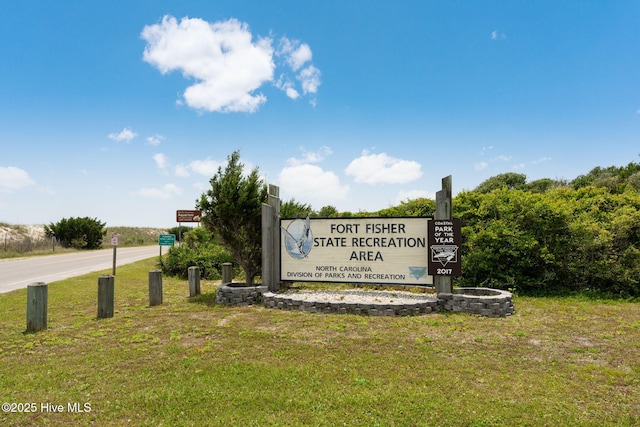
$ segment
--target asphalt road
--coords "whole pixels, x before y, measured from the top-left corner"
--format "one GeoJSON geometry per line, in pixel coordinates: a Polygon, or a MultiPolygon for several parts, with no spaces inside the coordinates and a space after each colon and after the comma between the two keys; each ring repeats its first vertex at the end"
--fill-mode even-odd
{"type": "MultiPolygon", "coordinates": [[[[5,293],[16,289],[25,288],[30,284],[36,282],[49,283],[89,273],[108,269],[110,275],[113,265],[113,248],[104,250],[86,251],[66,254],[14,259],[0,260],[0,293],[5,293]]],[[[160,253],[158,246],[116,248],[116,267],[156,256],[160,253]]]]}

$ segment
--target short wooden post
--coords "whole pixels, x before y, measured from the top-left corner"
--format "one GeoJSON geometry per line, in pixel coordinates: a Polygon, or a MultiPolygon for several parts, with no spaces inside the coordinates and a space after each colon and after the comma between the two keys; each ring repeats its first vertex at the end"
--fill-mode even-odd
{"type": "Polygon", "coordinates": [[[111,318],[114,314],[114,275],[100,275],[98,279],[98,303],[97,318],[111,318]]]}
{"type": "Polygon", "coordinates": [[[189,294],[192,297],[201,294],[200,281],[200,272],[199,267],[195,266],[188,267],[189,294]]]}
{"type": "Polygon", "coordinates": [[[232,263],[223,263],[222,266],[222,284],[228,284],[232,283],[233,277],[233,267],[232,263]]]}
{"type": "Polygon", "coordinates": [[[153,306],[162,304],[162,270],[150,270],[149,273],[149,305],[153,306]]]}
{"type": "Polygon", "coordinates": [[[48,303],[48,285],[42,282],[38,282],[27,285],[27,311],[26,332],[36,332],[47,329],[48,303]]]}

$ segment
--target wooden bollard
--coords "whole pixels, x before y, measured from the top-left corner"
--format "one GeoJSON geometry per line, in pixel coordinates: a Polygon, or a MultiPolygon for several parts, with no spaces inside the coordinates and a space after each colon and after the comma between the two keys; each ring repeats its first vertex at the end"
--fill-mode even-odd
{"type": "Polygon", "coordinates": [[[162,270],[150,270],[149,273],[149,305],[153,306],[162,304],[163,295],[162,286],[162,270]]]}
{"type": "Polygon", "coordinates": [[[198,295],[200,295],[201,291],[200,282],[200,274],[199,267],[195,266],[188,267],[189,293],[191,297],[198,295]]]}
{"type": "Polygon", "coordinates": [[[98,279],[98,303],[97,318],[110,318],[114,316],[114,275],[101,275],[98,279]]]}
{"type": "Polygon", "coordinates": [[[47,329],[48,303],[48,285],[42,282],[38,282],[27,285],[27,309],[26,332],[36,332],[47,329]]]}
{"type": "Polygon", "coordinates": [[[228,284],[232,283],[233,277],[233,267],[232,263],[223,263],[222,266],[222,284],[228,284]]]}

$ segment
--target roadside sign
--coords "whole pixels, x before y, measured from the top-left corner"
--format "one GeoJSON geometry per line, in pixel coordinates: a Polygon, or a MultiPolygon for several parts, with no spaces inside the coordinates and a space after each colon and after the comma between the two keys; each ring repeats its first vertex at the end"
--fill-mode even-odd
{"type": "Polygon", "coordinates": [[[180,223],[185,222],[200,222],[202,214],[200,210],[178,210],[176,213],[176,222],[180,223]]]}
{"type": "Polygon", "coordinates": [[[280,249],[280,277],[284,280],[336,282],[345,283],[378,283],[408,285],[433,285],[432,273],[428,271],[427,228],[430,218],[391,218],[386,217],[348,218],[310,218],[305,219],[280,219],[281,242],[280,249]]]}
{"type": "Polygon", "coordinates": [[[114,246],[118,246],[119,241],[117,233],[112,233],[111,238],[111,245],[114,246]]]}
{"type": "Polygon", "coordinates": [[[174,246],[175,242],[175,235],[173,234],[160,234],[158,240],[159,246],[174,246]]]}
{"type": "Polygon", "coordinates": [[[435,220],[429,222],[429,271],[436,275],[445,276],[461,276],[461,259],[459,250],[462,243],[461,234],[461,219],[435,220]]]}

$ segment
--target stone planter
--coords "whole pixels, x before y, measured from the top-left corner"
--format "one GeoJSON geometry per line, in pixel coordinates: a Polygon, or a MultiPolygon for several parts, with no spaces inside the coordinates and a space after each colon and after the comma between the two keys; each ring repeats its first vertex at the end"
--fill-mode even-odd
{"type": "Polygon", "coordinates": [[[224,305],[235,306],[244,306],[248,305],[261,304],[263,300],[262,294],[268,291],[267,286],[249,286],[239,283],[229,283],[219,286],[216,296],[216,303],[224,305]]]}
{"type": "Polygon", "coordinates": [[[463,287],[465,288],[456,288],[453,293],[439,293],[438,296],[441,302],[441,306],[444,311],[461,312],[490,317],[505,317],[514,313],[513,297],[510,292],[489,288],[485,288],[463,287]]]}

